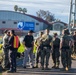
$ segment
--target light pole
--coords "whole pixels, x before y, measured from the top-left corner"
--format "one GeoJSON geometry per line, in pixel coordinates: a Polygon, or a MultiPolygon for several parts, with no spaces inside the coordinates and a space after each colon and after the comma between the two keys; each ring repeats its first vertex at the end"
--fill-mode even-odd
{"type": "Polygon", "coordinates": [[[75,2],[74,5],[74,19],[73,28],[75,28],[76,26],[75,27],[76,19],[76,0],[73,2],[75,2]]]}
{"type": "Polygon", "coordinates": [[[68,28],[70,32],[72,29],[72,31],[76,30],[76,0],[71,0],[70,5],[70,12],[69,19],[69,23],[68,28]],[[72,20],[73,20],[73,24],[72,22],[73,25],[72,28],[70,25],[72,20]]]}
{"type": "Polygon", "coordinates": [[[68,27],[69,31],[71,31],[71,27],[70,27],[72,15],[72,11],[73,5],[72,7],[73,2],[72,1],[74,0],[71,0],[70,5],[70,12],[69,19],[69,23],[68,27]]]}

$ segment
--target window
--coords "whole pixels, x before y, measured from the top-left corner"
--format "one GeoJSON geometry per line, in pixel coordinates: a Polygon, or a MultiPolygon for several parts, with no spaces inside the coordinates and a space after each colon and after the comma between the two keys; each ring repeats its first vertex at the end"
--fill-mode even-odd
{"type": "Polygon", "coordinates": [[[36,23],[36,25],[39,25],[39,23],[36,23]]]}
{"type": "Polygon", "coordinates": [[[60,30],[60,26],[61,25],[58,24],[54,25],[54,30],[60,31],[58,30],[60,30]]]}
{"type": "Polygon", "coordinates": [[[7,22],[3,21],[1,22],[4,24],[7,22]]]}
{"type": "Polygon", "coordinates": [[[14,22],[14,24],[17,24],[17,22],[14,22]]]}

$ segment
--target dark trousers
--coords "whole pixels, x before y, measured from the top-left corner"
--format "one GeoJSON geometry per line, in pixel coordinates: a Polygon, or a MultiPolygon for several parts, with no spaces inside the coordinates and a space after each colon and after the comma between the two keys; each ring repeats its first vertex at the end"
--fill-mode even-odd
{"type": "Polygon", "coordinates": [[[17,48],[12,48],[14,49],[10,50],[10,70],[12,71],[16,71],[16,64],[17,52],[17,48]]]}
{"type": "Polygon", "coordinates": [[[76,42],[74,45],[74,52],[76,55],[76,42]]]}
{"type": "Polygon", "coordinates": [[[50,50],[47,46],[46,49],[44,46],[42,51],[41,49],[41,66],[44,67],[45,59],[46,57],[46,67],[48,67],[49,60],[50,54],[50,50]]]}
{"type": "Polygon", "coordinates": [[[40,48],[37,52],[36,63],[37,65],[39,62],[39,58],[41,55],[41,53],[40,48]]]}
{"type": "Polygon", "coordinates": [[[61,55],[61,59],[63,67],[66,68],[66,67],[71,68],[71,62],[72,64],[71,59],[71,50],[69,49],[64,48],[63,50],[62,48],[61,55]]]}
{"type": "Polygon", "coordinates": [[[60,60],[59,62],[60,51],[59,53],[59,48],[57,48],[53,50],[52,57],[52,61],[53,59],[54,66],[59,66],[60,60]]]}

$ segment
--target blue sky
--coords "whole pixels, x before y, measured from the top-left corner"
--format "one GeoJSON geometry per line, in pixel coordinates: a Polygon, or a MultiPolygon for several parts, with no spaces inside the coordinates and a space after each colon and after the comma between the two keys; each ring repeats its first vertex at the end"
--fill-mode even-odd
{"type": "Polygon", "coordinates": [[[27,8],[27,13],[30,14],[35,15],[36,17],[36,12],[41,9],[45,10],[49,10],[50,12],[54,14],[56,19],[59,19],[64,22],[68,23],[69,17],[70,4],[70,0],[0,0],[0,10],[13,10],[14,11],[13,7],[15,6],[13,5],[18,5],[18,6],[23,8],[27,8]]]}

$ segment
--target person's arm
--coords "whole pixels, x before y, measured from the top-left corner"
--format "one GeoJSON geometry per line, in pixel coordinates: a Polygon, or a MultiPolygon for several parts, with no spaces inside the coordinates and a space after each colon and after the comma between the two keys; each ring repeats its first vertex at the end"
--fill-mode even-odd
{"type": "Polygon", "coordinates": [[[37,48],[38,47],[37,40],[35,40],[34,44],[37,48]]]}
{"type": "Polygon", "coordinates": [[[60,49],[61,51],[63,39],[61,37],[60,44],[60,49]]]}
{"type": "Polygon", "coordinates": [[[69,41],[69,46],[72,47],[74,47],[74,40],[72,38],[70,42],[69,41]]]}
{"type": "Polygon", "coordinates": [[[25,45],[26,37],[27,36],[25,36],[22,43],[25,48],[26,46],[25,45]]]}
{"type": "Polygon", "coordinates": [[[34,37],[32,35],[32,46],[34,49],[34,37]]]}

